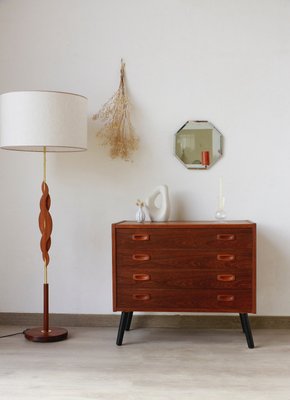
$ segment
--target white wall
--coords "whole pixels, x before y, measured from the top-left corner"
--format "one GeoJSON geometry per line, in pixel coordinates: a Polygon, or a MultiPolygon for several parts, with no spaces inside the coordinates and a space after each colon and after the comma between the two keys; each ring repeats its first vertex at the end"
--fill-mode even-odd
{"type": "MultiPolygon", "coordinates": [[[[76,92],[89,98],[89,150],[83,154],[48,155],[48,178],[52,199],[51,213],[54,219],[50,266],[51,312],[70,313],[111,313],[111,222],[134,218],[136,199],[145,197],[156,185],[165,183],[169,186],[172,205],[172,219],[213,219],[217,204],[219,176],[224,179],[228,219],[250,219],[258,223],[258,313],[266,315],[290,315],[290,81],[290,1],[283,0],[55,0],[1,0],[0,5],[0,93],[15,90],[43,89],[76,92]],[[119,69],[121,56],[125,60],[128,86],[133,106],[132,115],[134,126],[141,139],[141,145],[133,163],[110,159],[105,148],[99,146],[95,137],[96,124],[90,118],[116,90],[119,82],[119,69]],[[211,121],[225,136],[225,154],[221,161],[208,171],[188,171],[172,155],[174,134],[188,119],[205,119],[211,121]]],[[[0,244],[0,312],[41,312],[42,264],[38,245],[40,237],[37,224],[42,164],[41,155],[35,154],[0,151],[0,244]]]]}

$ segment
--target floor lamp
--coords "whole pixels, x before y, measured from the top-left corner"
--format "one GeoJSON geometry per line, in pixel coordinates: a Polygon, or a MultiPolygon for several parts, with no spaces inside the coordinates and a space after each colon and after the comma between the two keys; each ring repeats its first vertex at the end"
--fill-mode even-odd
{"type": "Polygon", "coordinates": [[[49,327],[49,290],[48,277],[49,251],[51,243],[52,219],[49,212],[50,204],[50,198],[48,186],[46,182],[46,152],[70,152],[86,150],[87,144],[87,99],[82,96],[69,93],[46,91],[23,91],[6,93],[0,96],[0,147],[9,150],[39,152],[43,152],[43,169],[42,196],[40,202],[39,226],[41,233],[40,247],[44,264],[43,305],[43,326],[25,330],[25,337],[29,340],[39,342],[53,342],[66,339],[68,333],[65,328],[49,327]]]}

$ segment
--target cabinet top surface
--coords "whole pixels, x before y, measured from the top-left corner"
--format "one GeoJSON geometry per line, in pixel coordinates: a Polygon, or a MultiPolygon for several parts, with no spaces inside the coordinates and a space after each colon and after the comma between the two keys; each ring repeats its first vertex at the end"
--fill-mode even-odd
{"type": "Polygon", "coordinates": [[[140,223],[135,221],[121,221],[112,225],[119,228],[151,228],[170,228],[168,227],[175,228],[210,228],[208,227],[217,228],[227,228],[231,227],[240,228],[248,228],[253,227],[256,225],[254,222],[247,220],[229,220],[225,221],[177,221],[155,222],[144,222],[140,223]]]}

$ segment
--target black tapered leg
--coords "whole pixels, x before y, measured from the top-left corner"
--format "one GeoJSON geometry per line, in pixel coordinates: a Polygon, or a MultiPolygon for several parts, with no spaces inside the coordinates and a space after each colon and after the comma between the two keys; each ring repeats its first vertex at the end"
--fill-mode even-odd
{"type": "Polygon", "coordinates": [[[126,326],[125,330],[128,331],[130,330],[131,322],[132,322],[133,312],[129,312],[128,315],[126,326]]]}
{"type": "Polygon", "coordinates": [[[242,327],[243,333],[245,333],[245,329],[244,322],[242,315],[243,314],[239,314],[240,318],[241,325],[242,327]]]}
{"type": "Polygon", "coordinates": [[[254,343],[252,335],[251,328],[249,320],[248,315],[247,313],[243,314],[240,314],[242,325],[246,337],[247,343],[249,348],[254,348],[254,343]]]}
{"type": "Polygon", "coordinates": [[[127,312],[122,312],[119,325],[118,333],[116,343],[119,346],[121,346],[123,341],[124,332],[126,328],[128,320],[129,313],[127,312]]]}

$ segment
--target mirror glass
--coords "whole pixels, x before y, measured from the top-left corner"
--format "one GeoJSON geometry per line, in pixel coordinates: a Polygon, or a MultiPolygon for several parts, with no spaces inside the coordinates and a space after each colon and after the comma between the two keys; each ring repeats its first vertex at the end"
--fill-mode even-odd
{"type": "Polygon", "coordinates": [[[188,121],[181,127],[175,135],[175,155],[184,166],[189,169],[209,169],[215,162],[221,158],[222,154],[222,135],[209,121],[188,121]]]}

